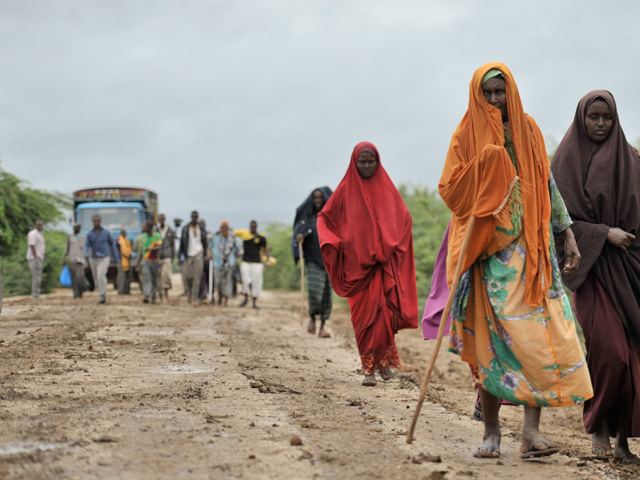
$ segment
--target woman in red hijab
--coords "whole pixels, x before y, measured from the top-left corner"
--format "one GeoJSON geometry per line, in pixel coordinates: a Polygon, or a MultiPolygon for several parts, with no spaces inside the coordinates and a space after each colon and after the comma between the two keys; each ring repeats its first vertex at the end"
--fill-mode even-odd
{"type": "Polygon", "coordinates": [[[347,173],[319,215],[317,225],[323,259],[334,289],[338,295],[348,298],[353,326],[361,359],[365,386],[376,386],[375,373],[377,369],[383,381],[390,378],[390,368],[400,368],[400,362],[393,336],[399,329],[418,327],[417,293],[412,236],[412,218],[397,189],[380,163],[380,156],[375,146],[368,142],[360,142],[354,149],[347,173]]]}

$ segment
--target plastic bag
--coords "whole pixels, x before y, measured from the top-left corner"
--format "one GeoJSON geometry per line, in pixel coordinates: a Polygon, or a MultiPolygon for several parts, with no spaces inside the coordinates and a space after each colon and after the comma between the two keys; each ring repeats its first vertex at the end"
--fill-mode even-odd
{"type": "Polygon", "coordinates": [[[69,271],[67,265],[64,265],[61,272],[59,280],[60,284],[64,287],[70,287],[72,283],[71,276],[69,271]]]}

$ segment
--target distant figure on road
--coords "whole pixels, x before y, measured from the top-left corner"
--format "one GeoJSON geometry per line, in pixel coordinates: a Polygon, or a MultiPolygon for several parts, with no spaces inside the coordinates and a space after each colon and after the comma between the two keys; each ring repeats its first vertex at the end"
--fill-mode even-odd
{"type": "Polygon", "coordinates": [[[117,284],[118,294],[130,294],[130,284],[132,280],[132,272],[133,268],[131,264],[132,248],[131,241],[128,239],[126,230],[122,228],[120,235],[116,241],[118,248],[120,257],[120,261],[118,265],[118,274],[116,284],[117,284]]]}
{"type": "Polygon", "coordinates": [[[158,218],[159,222],[157,229],[162,238],[162,245],[158,253],[160,261],[159,284],[159,295],[161,302],[163,299],[170,301],[168,291],[172,288],[171,279],[172,267],[175,256],[175,242],[176,236],[174,230],[166,224],[166,218],[165,214],[160,214],[158,218]]]}
{"type": "Polygon", "coordinates": [[[67,244],[63,259],[63,266],[66,264],[71,277],[71,284],[74,298],[82,298],[86,283],[85,278],[85,259],[83,254],[84,236],[80,233],[81,225],[77,222],[73,227],[73,234],[68,237],[67,244]]]}
{"type": "Polygon", "coordinates": [[[32,276],[32,294],[33,298],[39,298],[41,286],[44,259],[45,255],[45,240],[42,234],[43,226],[43,222],[39,220],[35,222],[35,228],[29,232],[27,237],[28,243],[28,248],[26,256],[32,276]]]}
{"type": "Polygon", "coordinates": [[[206,221],[200,218],[199,223],[201,227],[205,232],[205,239],[207,247],[204,252],[203,261],[203,271],[200,286],[200,300],[205,303],[208,303],[208,297],[211,286],[209,284],[210,261],[212,258],[212,254],[210,248],[210,244],[213,234],[212,232],[206,230],[206,221]]]}
{"type": "Polygon", "coordinates": [[[261,254],[263,249],[266,250],[267,261],[269,257],[269,250],[265,236],[258,233],[257,228],[257,221],[251,220],[249,231],[245,230],[236,230],[234,233],[243,240],[243,249],[244,251],[240,268],[242,279],[244,299],[240,306],[245,307],[248,303],[249,294],[251,295],[253,308],[260,308],[257,304],[257,298],[261,295],[263,280],[263,265],[261,261],[261,254]]]}
{"type": "Polygon", "coordinates": [[[200,305],[200,285],[203,269],[204,256],[207,248],[206,237],[206,232],[200,225],[198,221],[199,213],[194,210],[191,214],[191,222],[182,228],[179,252],[179,257],[185,261],[184,275],[186,283],[187,295],[188,301],[192,303],[194,307],[200,305]]]}
{"type": "Polygon", "coordinates": [[[227,306],[229,297],[233,296],[233,285],[234,281],[232,276],[233,270],[236,265],[236,255],[239,250],[237,243],[237,238],[234,233],[229,230],[229,226],[227,221],[223,221],[220,226],[220,230],[213,236],[210,245],[213,254],[214,276],[214,286],[218,293],[218,305],[222,305],[227,306]]]}
{"type": "Polygon", "coordinates": [[[110,264],[111,258],[117,263],[119,258],[115,243],[113,240],[109,231],[101,227],[101,217],[95,214],[92,218],[94,228],[87,234],[84,245],[84,256],[88,258],[90,254],[89,263],[91,268],[93,279],[98,291],[99,297],[98,304],[102,304],[106,303],[107,278],[108,269],[110,264]]]}
{"type": "Polygon", "coordinates": [[[299,262],[299,245],[302,244],[306,275],[310,320],[307,327],[308,333],[315,335],[316,331],[316,315],[320,316],[321,323],[318,335],[321,338],[328,338],[332,336],[324,329],[325,323],[329,318],[332,308],[332,290],[329,276],[323,262],[317,230],[317,216],[331,196],[332,192],[328,187],[323,187],[314,190],[309,196],[297,209],[293,227],[292,250],[295,262],[299,262]]]}
{"type": "Polygon", "coordinates": [[[142,280],[143,302],[156,304],[156,294],[158,290],[158,281],[160,264],[159,251],[162,246],[162,238],[160,233],[153,231],[153,225],[151,221],[145,221],[142,226],[143,232],[136,240],[135,245],[136,257],[140,260],[137,266],[137,270],[141,272],[142,280]]]}
{"type": "Polygon", "coordinates": [[[331,278],[331,285],[338,295],[348,298],[353,326],[360,355],[364,378],[362,386],[376,386],[375,370],[384,381],[389,380],[392,374],[391,369],[401,367],[394,336],[401,329],[418,328],[417,293],[412,234],[412,218],[397,189],[381,164],[378,150],[370,142],[361,142],[354,148],[347,172],[335,191],[318,216],[318,232],[324,264],[331,278]]]}

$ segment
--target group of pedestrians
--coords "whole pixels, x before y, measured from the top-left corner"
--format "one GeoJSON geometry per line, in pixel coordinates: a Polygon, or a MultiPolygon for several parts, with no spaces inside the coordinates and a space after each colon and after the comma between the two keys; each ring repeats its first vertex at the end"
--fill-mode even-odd
{"type": "MultiPolygon", "coordinates": [[[[448,299],[451,303],[449,350],[468,363],[479,397],[478,406],[485,428],[482,442],[474,455],[480,458],[499,458],[501,437],[499,410],[501,405],[524,405],[521,458],[541,457],[559,452],[558,446],[540,434],[541,408],[584,403],[584,426],[592,438],[592,453],[601,458],[639,464],[640,459],[629,450],[628,438],[640,436],[640,248],[640,158],[623,134],[613,96],[605,90],[592,91],[580,100],[573,123],[549,163],[541,131],[531,116],[525,114],[514,78],[506,65],[492,62],[475,71],[470,86],[469,107],[452,138],[439,185],[440,196],[453,213],[438,256],[423,322],[424,339],[433,338],[448,299]],[[564,285],[573,291],[573,304],[587,344],[586,360],[580,345],[570,298],[565,294],[564,285]]],[[[298,209],[294,231],[294,256],[301,243],[308,266],[323,264],[336,293],[348,299],[366,387],[376,385],[376,371],[383,380],[390,378],[390,369],[401,366],[393,336],[400,328],[417,328],[417,302],[411,217],[398,191],[380,164],[380,154],[374,145],[364,141],[354,148],[346,175],[328,201],[320,188],[298,209]],[[317,231],[319,246],[306,250],[314,242],[313,231],[317,231]],[[314,262],[314,251],[322,254],[314,262]]],[[[313,333],[318,301],[309,291],[309,331],[313,333]]],[[[306,270],[311,286],[314,267],[306,270]]]]}
{"type": "MultiPolygon", "coordinates": [[[[142,224],[142,232],[132,242],[124,228],[115,241],[109,231],[101,227],[101,218],[98,214],[92,218],[93,228],[87,235],[81,235],[81,224],[75,224],[67,240],[63,263],[69,270],[74,298],[82,298],[88,284],[84,269],[89,266],[100,304],[106,303],[107,287],[107,273],[109,266],[115,263],[118,269],[116,283],[118,294],[131,294],[130,285],[136,273],[142,290],[143,302],[152,304],[170,300],[169,294],[174,260],[178,259],[184,290],[183,294],[192,305],[197,306],[203,303],[210,288],[212,299],[217,292],[217,304],[227,306],[229,298],[237,295],[237,283],[241,283],[244,299],[239,306],[247,306],[250,298],[253,309],[259,309],[257,302],[262,290],[263,276],[263,263],[270,263],[270,248],[264,235],[258,232],[256,221],[252,220],[248,230],[232,230],[227,221],[221,222],[219,230],[214,233],[208,233],[197,211],[192,211],[190,221],[182,230],[179,239],[174,230],[168,225],[164,214],[159,214],[157,225],[148,220],[142,224]],[[210,277],[214,281],[209,285],[210,277]],[[211,262],[211,273],[208,268],[211,262]]],[[[39,298],[45,252],[45,240],[42,233],[43,222],[37,221],[33,230],[28,233],[27,258],[32,276],[32,297],[39,298]]]]}
{"type": "Polygon", "coordinates": [[[183,294],[189,303],[195,307],[205,302],[209,293],[213,300],[217,294],[217,304],[227,306],[229,298],[237,293],[236,284],[240,279],[245,300],[239,306],[246,306],[251,296],[253,308],[259,308],[256,301],[260,295],[263,281],[262,262],[269,258],[269,249],[265,236],[257,232],[257,222],[251,221],[249,230],[231,230],[227,221],[221,222],[219,230],[214,233],[207,232],[205,222],[199,218],[199,213],[193,210],[190,222],[182,228],[176,252],[176,233],[166,222],[165,214],[158,215],[159,223],[155,226],[149,222],[145,223],[142,234],[135,240],[132,251],[134,258],[138,259],[136,268],[141,272],[142,280],[143,302],[156,303],[156,296],[161,301],[169,301],[169,291],[172,287],[171,276],[174,260],[177,256],[184,290],[183,294]],[[237,259],[242,255],[242,264],[239,270],[237,259]]]}

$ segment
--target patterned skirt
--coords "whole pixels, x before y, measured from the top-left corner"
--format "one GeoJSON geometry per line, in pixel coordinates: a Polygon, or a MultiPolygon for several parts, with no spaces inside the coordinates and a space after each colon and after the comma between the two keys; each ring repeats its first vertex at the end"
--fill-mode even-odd
{"type": "Polygon", "coordinates": [[[449,350],[460,355],[463,360],[478,368],[480,386],[491,394],[514,403],[530,406],[562,406],[582,402],[594,395],[584,355],[578,339],[569,300],[562,289],[551,290],[540,306],[532,307],[525,301],[525,275],[526,243],[523,235],[506,248],[473,265],[461,283],[461,287],[469,289],[464,304],[457,305],[451,327],[449,350]]]}

